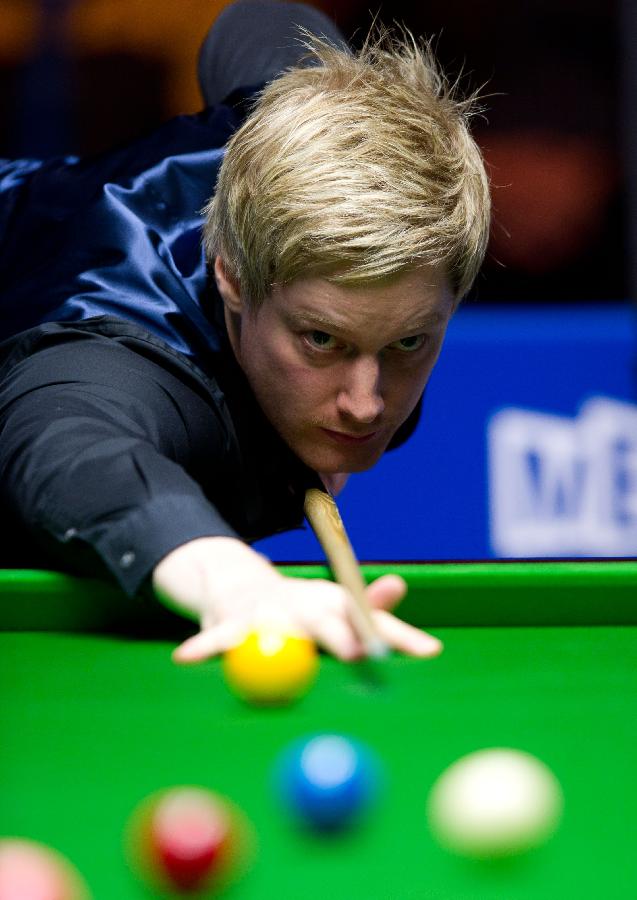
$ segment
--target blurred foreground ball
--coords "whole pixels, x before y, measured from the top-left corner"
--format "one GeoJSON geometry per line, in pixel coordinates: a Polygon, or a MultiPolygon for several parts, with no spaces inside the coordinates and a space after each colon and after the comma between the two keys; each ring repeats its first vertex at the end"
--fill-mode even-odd
{"type": "Polygon", "coordinates": [[[488,859],[520,854],[540,845],[548,839],[557,827],[562,813],[563,801],[560,785],[551,771],[536,757],[518,750],[494,748],[475,752],[460,759],[443,772],[431,789],[428,802],[428,817],[431,829],[440,843],[454,852],[476,858],[488,859]]]}
{"type": "Polygon", "coordinates": [[[142,802],[135,810],[130,820],[127,835],[128,858],[133,868],[154,888],[197,896],[214,896],[243,874],[250,862],[254,847],[254,841],[249,824],[240,811],[225,799],[204,787],[194,786],[176,786],[153,795],[142,802]]]}
{"type": "Polygon", "coordinates": [[[89,900],[90,894],[80,874],[66,858],[52,848],[30,840],[14,838],[0,839],[0,900],[89,900]]]}

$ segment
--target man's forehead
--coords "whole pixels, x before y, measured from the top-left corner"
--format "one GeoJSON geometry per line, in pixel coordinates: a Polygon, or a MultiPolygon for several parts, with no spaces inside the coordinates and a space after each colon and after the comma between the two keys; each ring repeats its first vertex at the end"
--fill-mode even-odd
{"type": "Polygon", "coordinates": [[[319,278],[296,281],[280,289],[277,297],[287,318],[296,322],[308,322],[317,327],[343,330],[358,324],[363,320],[371,322],[379,318],[389,324],[415,331],[435,327],[448,321],[454,306],[453,296],[444,278],[430,276],[434,273],[418,271],[390,281],[359,286],[343,285],[319,278]]]}

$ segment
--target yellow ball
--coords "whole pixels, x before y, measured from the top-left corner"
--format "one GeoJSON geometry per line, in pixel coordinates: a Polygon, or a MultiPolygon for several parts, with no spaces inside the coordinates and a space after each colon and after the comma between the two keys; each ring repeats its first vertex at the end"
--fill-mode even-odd
{"type": "Polygon", "coordinates": [[[241,643],[224,654],[223,669],[226,681],[239,696],[248,701],[260,705],[276,705],[288,703],[302,696],[310,687],[316,676],[318,665],[318,654],[314,643],[309,638],[290,634],[273,627],[251,631],[241,643]]]}

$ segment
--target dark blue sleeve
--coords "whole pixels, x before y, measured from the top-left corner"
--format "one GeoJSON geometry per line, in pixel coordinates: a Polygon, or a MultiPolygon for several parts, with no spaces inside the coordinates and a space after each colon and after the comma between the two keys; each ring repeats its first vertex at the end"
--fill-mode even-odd
{"type": "Polygon", "coordinates": [[[0,162],[0,341],[47,321],[81,321],[108,314],[144,327],[181,353],[201,362],[214,336],[199,306],[207,275],[201,243],[202,208],[212,195],[225,144],[241,119],[236,107],[222,106],[195,116],[180,116],[135,142],[91,159],[59,158],[0,162]]]}

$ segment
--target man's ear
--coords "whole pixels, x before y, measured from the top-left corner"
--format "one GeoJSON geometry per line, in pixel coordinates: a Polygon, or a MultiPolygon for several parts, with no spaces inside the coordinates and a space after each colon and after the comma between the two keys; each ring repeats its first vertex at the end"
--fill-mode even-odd
{"type": "Polygon", "coordinates": [[[235,278],[229,274],[223,261],[220,255],[216,255],[214,265],[214,275],[217,287],[220,294],[227,309],[233,313],[238,314],[243,311],[243,305],[239,285],[235,278]]]}

